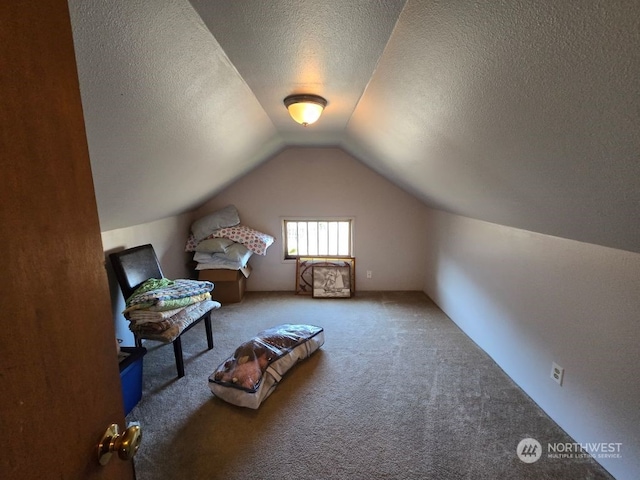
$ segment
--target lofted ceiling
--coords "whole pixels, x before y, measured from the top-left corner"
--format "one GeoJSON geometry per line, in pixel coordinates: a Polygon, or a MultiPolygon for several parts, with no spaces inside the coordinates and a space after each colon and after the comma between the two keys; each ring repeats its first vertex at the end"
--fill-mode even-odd
{"type": "Polygon", "coordinates": [[[473,2],[406,0],[69,0],[84,113],[102,231],[140,224],[191,210],[287,146],[338,146],[434,208],[495,223],[640,253],[640,3],[636,0],[477,0],[473,2]],[[320,121],[303,129],[289,118],[281,100],[292,92],[324,95],[329,103],[320,121]]]}

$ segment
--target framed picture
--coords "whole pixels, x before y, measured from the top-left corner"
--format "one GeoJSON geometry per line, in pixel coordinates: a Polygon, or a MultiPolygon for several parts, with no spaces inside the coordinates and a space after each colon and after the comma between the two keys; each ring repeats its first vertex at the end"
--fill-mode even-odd
{"type": "Polygon", "coordinates": [[[355,291],[355,257],[298,257],[296,264],[296,280],[295,293],[298,295],[312,295],[313,285],[313,266],[348,266],[350,270],[350,282],[351,296],[355,291]]]}
{"type": "Polygon", "coordinates": [[[347,298],[351,297],[351,281],[350,266],[322,266],[314,265],[312,268],[312,277],[313,283],[312,296],[315,298],[347,298]]]}

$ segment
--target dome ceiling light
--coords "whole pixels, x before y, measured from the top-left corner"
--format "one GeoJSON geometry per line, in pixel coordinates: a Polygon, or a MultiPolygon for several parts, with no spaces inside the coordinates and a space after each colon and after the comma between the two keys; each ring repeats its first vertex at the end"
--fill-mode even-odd
{"type": "Polygon", "coordinates": [[[292,95],[285,98],[284,103],[287,108],[289,113],[293,120],[305,127],[316,122],[319,118],[327,104],[327,101],[323,98],[319,96],[311,94],[300,94],[298,95],[292,95]]]}

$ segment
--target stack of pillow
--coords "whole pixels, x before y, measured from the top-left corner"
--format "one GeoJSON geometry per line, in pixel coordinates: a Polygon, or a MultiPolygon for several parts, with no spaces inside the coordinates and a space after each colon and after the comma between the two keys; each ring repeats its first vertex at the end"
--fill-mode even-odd
{"type": "Polygon", "coordinates": [[[246,266],[249,259],[253,254],[265,255],[268,247],[275,241],[272,236],[255,230],[241,224],[238,212],[234,205],[229,205],[222,209],[207,215],[194,222],[191,227],[191,232],[186,245],[186,251],[194,253],[194,260],[197,265],[195,270],[212,269],[227,269],[238,270],[246,266]]]}

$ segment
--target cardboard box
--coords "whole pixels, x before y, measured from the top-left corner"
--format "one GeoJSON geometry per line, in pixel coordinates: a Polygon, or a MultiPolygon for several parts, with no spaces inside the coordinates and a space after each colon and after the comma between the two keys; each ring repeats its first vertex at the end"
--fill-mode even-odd
{"type": "Polygon", "coordinates": [[[239,270],[219,269],[212,269],[200,270],[198,276],[198,280],[205,280],[214,283],[214,288],[211,293],[212,299],[217,301],[224,305],[230,303],[237,303],[241,301],[244,295],[246,288],[246,280],[249,276],[252,268],[248,265],[239,270]]]}

